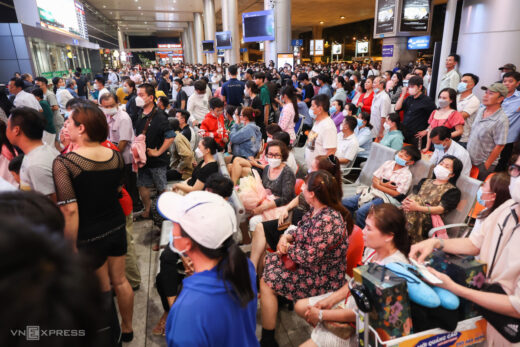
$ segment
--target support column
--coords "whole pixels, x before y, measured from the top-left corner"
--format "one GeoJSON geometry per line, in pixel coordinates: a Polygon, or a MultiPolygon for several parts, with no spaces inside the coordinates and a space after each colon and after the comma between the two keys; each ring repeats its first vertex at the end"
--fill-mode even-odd
{"type": "Polygon", "coordinates": [[[197,64],[204,64],[204,57],[202,51],[202,43],[204,35],[204,31],[202,17],[202,13],[194,13],[194,42],[193,40],[195,51],[195,60],[197,64]]]}
{"type": "Polygon", "coordinates": [[[124,51],[124,36],[123,32],[122,32],[120,27],[117,28],[118,44],[120,53],[124,51]]]}
{"type": "Polygon", "coordinates": [[[417,50],[407,50],[407,37],[393,37],[389,38],[383,38],[383,46],[392,45],[393,47],[393,57],[382,57],[382,71],[393,70],[397,62],[402,64],[401,65],[407,64],[411,61],[415,61],[417,57],[417,50]]]}
{"type": "Polygon", "coordinates": [[[183,30],[181,33],[181,38],[183,50],[184,61],[186,64],[190,64],[191,62],[190,50],[191,50],[187,32],[187,30],[183,30]]]}
{"type": "Polygon", "coordinates": [[[520,36],[520,22],[517,17],[520,12],[520,1],[514,0],[465,0],[463,4],[458,42],[457,53],[461,56],[460,71],[464,73],[469,72],[476,74],[480,77],[479,85],[473,91],[480,99],[483,93],[479,87],[497,81],[500,77],[500,71],[497,69],[507,63],[514,63],[517,67],[520,60],[520,46],[517,41],[520,36]]]}
{"type": "Polygon", "coordinates": [[[189,42],[190,52],[189,50],[190,58],[190,62],[193,64],[197,63],[196,62],[196,50],[195,52],[196,47],[196,43],[194,39],[193,24],[193,22],[188,22],[187,34],[187,38],[189,42]]]}
{"type": "Polygon", "coordinates": [[[125,35],[126,37],[126,48],[129,49],[130,49],[130,46],[129,35],[125,35]]]}
{"type": "MultiPolygon", "coordinates": [[[[264,0],[264,9],[267,10],[273,9],[274,10],[275,32],[275,41],[264,41],[264,63],[268,66],[271,60],[276,63],[276,56],[277,58],[276,51],[276,25],[277,21],[276,18],[277,16],[275,6],[275,0],[264,0]]],[[[289,20],[290,22],[290,17],[289,20]]]]}
{"type": "MultiPolygon", "coordinates": [[[[277,0],[275,7],[275,16],[276,28],[275,32],[276,42],[276,53],[292,53],[291,46],[291,0],[277,0]]],[[[277,62],[277,58],[273,61],[277,62]]]]}
{"type": "MultiPolygon", "coordinates": [[[[215,40],[216,25],[215,18],[215,11],[214,0],[203,0],[203,8],[205,39],[206,40],[215,40]]],[[[206,54],[207,62],[210,64],[215,64],[217,61],[216,56],[217,58],[216,41],[215,44],[215,53],[211,54],[206,54]]]]}
{"type": "MultiPolygon", "coordinates": [[[[323,35],[323,26],[319,25],[317,25],[312,27],[312,38],[313,40],[322,39],[323,35]]],[[[321,62],[321,60],[322,56],[311,56],[311,58],[312,62],[316,63],[321,62]]],[[[313,53],[311,52],[310,52],[311,54],[313,53]]]]}
{"type": "Polygon", "coordinates": [[[222,15],[223,31],[231,31],[232,50],[225,50],[225,61],[230,64],[236,64],[240,62],[240,38],[238,28],[238,21],[237,0],[222,0],[222,15]]]}
{"type": "MultiPolygon", "coordinates": [[[[453,35],[456,13],[457,4],[457,0],[448,0],[445,17],[440,57],[439,60],[439,70],[436,89],[437,93],[441,90],[439,88],[441,81],[442,77],[447,71],[445,64],[447,58],[451,52],[452,43],[453,39],[453,35]]],[[[433,98],[437,101],[437,95],[433,98]]],[[[457,70],[461,67],[457,66],[457,70]]],[[[483,1],[479,1],[480,3],[483,1]]]]}

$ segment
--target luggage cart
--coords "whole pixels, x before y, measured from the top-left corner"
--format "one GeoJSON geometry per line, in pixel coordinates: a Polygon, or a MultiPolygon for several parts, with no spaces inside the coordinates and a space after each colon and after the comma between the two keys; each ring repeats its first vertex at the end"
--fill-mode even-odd
{"type": "Polygon", "coordinates": [[[458,323],[456,330],[452,332],[437,328],[385,341],[384,342],[374,328],[370,326],[369,315],[355,309],[356,319],[356,335],[359,346],[364,347],[428,347],[443,346],[441,347],[453,346],[462,347],[482,344],[485,340],[487,323],[483,317],[479,316],[462,321],[458,323]]]}

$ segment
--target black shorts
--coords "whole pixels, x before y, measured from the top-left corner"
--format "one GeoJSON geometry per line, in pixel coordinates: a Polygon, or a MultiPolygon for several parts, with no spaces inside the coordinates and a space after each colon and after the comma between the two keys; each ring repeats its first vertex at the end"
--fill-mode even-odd
{"type": "MultiPolygon", "coordinates": [[[[262,223],[264,229],[264,233],[267,243],[272,250],[275,251],[279,240],[281,236],[287,228],[281,229],[283,230],[278,230],[278,220],[271,220],[263,222],[262,223]]],[[[304,212],[298,208],[293,209],[293,213],[292,217],[291,224],[298,225],[298,222],[303,218],[304,212]]]]}
{"type": "Polygon", "coordinates": [[[114,257],[126,255],[127,251],[127,247],[126,228],[124,223],[123,225],[105,237],[88,243],[82,243],[78,239],[78,251],[86,257],[88,263],[93,269],[97,269],[105,263],[108,257],[114,257]]]}

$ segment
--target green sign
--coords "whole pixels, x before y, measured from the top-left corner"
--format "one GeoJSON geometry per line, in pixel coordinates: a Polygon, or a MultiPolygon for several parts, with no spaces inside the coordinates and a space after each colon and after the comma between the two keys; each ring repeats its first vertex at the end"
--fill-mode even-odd
{"type": "MultiPolygon", "coordinates": [[[[59,77],[62,78],[63,76],[64,75],[68,75],[69,71],[67,70],[60,70],[62,71],[58,71],[44,72],[40,75],[48,79],[51,79],[55,77],[59,77]]],[[[81,70],[83,74],[88,74],[92,73],[92,70],[89,68],[85,68],[81,70]]]]}

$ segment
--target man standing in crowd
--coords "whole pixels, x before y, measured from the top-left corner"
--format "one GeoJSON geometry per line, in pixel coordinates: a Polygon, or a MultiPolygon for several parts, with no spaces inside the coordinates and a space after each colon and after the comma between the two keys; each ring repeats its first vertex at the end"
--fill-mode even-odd
{"type": "Polygon", "coordinates": [[[323,94],[319,94],[312,98],[310,111],[316,116],[315,122],[308,136],[305,152],[305,160],[307,165],[307,169],[310,170],[315,158],[320,155],[330,155],[335,154],[337,146],[337,130],[333,120],[330,117],[328,111],[330,106],[329,103],[329,98],[323,94]]]}
{"type": "Polygon", "coordinates": [[[497,164],[499,156],[507,142],[509,125],[508,118],[501,106],[501,105],[508,93],[508,89],[501,83],[494,83],[489,86],[482,87],[485,92],[481,103],[486,107],[481,107],[478,111],[472,126],[467,146],[468,151],[473,165],[479,167],[479,172],[478,179],[484,181],[490,173],[494,172],[497,164]]]}
{"type": "Polygon", "coordinates": [[[39,112],[42,112],[42,109],[40,105],[35,96],[30,93],[24,92],[24,84],[22,79],[17,78],[13,78],[9,81],[8,88],[10,93],[15,96],[13,103],[14,107],[28,107],[33,109],[39,112]]]}
{"type": "MultiPolygon", "coordinates": [[[[55,130],[55,134],[57,129],[61,129],[63,125],[64,121],[63,117],[61,114],[56,96],[48,87],[48,80],[43,77],[37,77],[35,80],[36,85],[43,91],[44,98],[48,103],[53,113],[53,118],[55,130]]],[[[56,141],[57,148],[59,148],[58,142],[56,141]]]]}
{"type": "Polygon", "coordinates": [[[74,74],[74,79],[78,88],[77,91],[79,98],[87,100],[85,99],[89,98],[87,97],[88,93],[88,89],[87,88],[89,83],[88,82],[87,78],[83,75],[81,73],[81,69],[79,66],[77,69],[76,67],[76,71],[74,74]]]}
{"type": "Polygon", "coordinates": [[[298,82],[299,80],[302,84],[302,100],[306,103],[308,108],[312,107],[311,106],[311,100],[314,96],[314,89],[311,82],[309,81],[309,77],[307,73],[301,73],[298,77],[298,82]]]}
{"type": "Polygon", "coordinates": [[[244,96],[244,83],[237,79],[237,65],[233,65],[228,68],[230,79],[223,84],[221,93],[222,95],[222,100],[229,105],[235,106],[236,107],[240,106],[243,102],[244,96]]]}
{"type": "Polygon", "coordinates": [[[146,137],[147,157],[146,165],[138,170],[137,185],[144,207],[144,211],[140,217],[143,219],[151,218],[151,207],[150,188],[155,186],[158,193],[164,192],[166,188],[166,174],[170,159],[168,153],[169,146],[174,142],[174,133],[171,129],[166,114],[156,107],[154,100],[155,91],[152,85],[145,83],[138,87],[136,104],[144,104],[138,116],[138,120],[136,124],[135,133],[137,135],[145,134],[146,137]]]}
{"type": "Polygon", "coordinates": [[[191,144],[191,130],[189,126],[188,121],[190,117],[190,115],[188,111],[180,109],[176,111],[176,113],[175,117],[177,118],[179,122],[179,126],[181,130],[182,135],[184,135],[188,141],[190,141],[191,144]]]}
{"type": "Polygon", "coordinates": [[[391,101],[389,95],[385,92],[386,80],[382,77],[379,76],[374,79],[373,88],[374,94],[375,94],[371,108],[371,112],[370,123],[373,127],[372,132],[372,137],[377,139],[378,142],[383,138],[384,134],[384,124],[391,110],[391,101]]]}
{"type": "Polygon", "coordinates": [[[463,163],[463,169],[460,175],[469,176],[472,166],[470,156],[466,149],[456,142],[451,139],[451,129],[444,126],[438,126],[440,127],[433,128],[429,135],[434,147],[434,151],[430,159],[430,161],[434,166],[440,163],[445,155],[451,155],[457,158],[463,163]]]}
{"type": "Polygon", "coordinates": [[[175,108],[178,109],[182,110],[186,110],[187,106],[188,97],[186,93],[182,88],[183,87],[183,83],[182,79],[175,79],[173,82],[173,89],[172,93],[175,93],[176,97],[175,98],[175,108]]]}
{"type": "Polygon", "coordinates": [[[462,115],[465,121],[463,133],[460,140],[460,145],[466,149],[472,124],[473,124],[476,114],[480,106],[480,101],[473,93],[473,88],[479,83],[479,77],[471,73],[467,73],[462,76],[462,78],[457,88],[458,93],[457,98],[457,109],[462,115]]]}
{"type": "Polygon", "coordinates": [[[169,73],[166,69],[161,72],[161,77],[159,80],[158,85],[158,89],[164,92],[164,93],[168,98],[168,96],[170,92],[170,86],[169,73]]]}
{"type": "Polygon", "coordinates": [[[434,101],[428,96],[427,97],[424,93],[423,79],[418,76],[412,76],[409,80],[408,87],[403,87],[402,92],[395,106],[395,111],[397,112],[403,110],[404,114],[402,125],[402,131],[406,143],[412,144],[417,147],[419,147],[419,141],[416,134],[428,127],[428,120],[431,114],[436,108],[434,101]],[[406,94],[410,95],[405,99],[406,94]]]}
{"type": "Polygon", "coordinates": [[[447,57],[446,62],[446,67],[447,71],[445,75],[441,79],[440,85],[438,90],[440,91],[446,88],[451,88],[456,90],[461,78],[457,68],[460,62],[460,57],[456,54],[452,54],[447,57]]]}
{"type": "Polygon", "coordinates": [[[520,72],[508,72],[504,74],[503,81],[504,86],[508,89],[508,93],[502,104],[502,109],[507,116],[509,121],[509,125],[507,143],[502,152],[497,166],[496,171],[506,171],[510,159],[512,154],[514,142],[519,141],[520,127],[520,93],[517,89],[520,85],[520,72]]]}
{"type": "Polygon", "coordinates": [[[266,127],[268,124],[271,101],[270,94],[267,86],[265,82],[265,78],[266,78],[265,74],[263,72],[259,72],[255,74],[254,79],[255,77],[255,82],[259,88],[260,90],[260,97],[262,104],[264,108],[264,123],[266,127]]]}
{"type": "Polygon", "coordinates": [[[20,189],[37,191],[49,197],[56,203],[55,186],[52,171],[53,160],[60,154],[54,147],[43,144],[42,139],[43,133],[45,126],[45,120],[42,114],[31,108],[25,107],[21,107],[13,110],[7,124],[6,135],[11,144],[20,148],[25,153],[20,172],[20,189]]]}
{"type": "Polygon", "coordinates": [[[192,122],[193,126],[198,126],[204,119],[206,115],[209,111],[209,102],[206,96],[206,82],[202,80],[199,80],[194,83],[195,92],[188,98],[187,109],[192,117],[192,122]]]}
{"type": "Polygon", "coordinates": [[[98,105],[100,103],[100,99],[102,95],[106,93],[110,93],[106,87],[105,89],[105,81],[104,77],[100,76],[95,77],[94,88],[95,89],[99,91],[97,100],[95,101],[98,105]]]}
{"type": "Polygon", "coordinates": [[[118,75],[111,69],[110,69],[108,73],[107,79],[108,81],[108,86],[112,88],[116,87],[118,85],[119,81],[118,75]]]}

